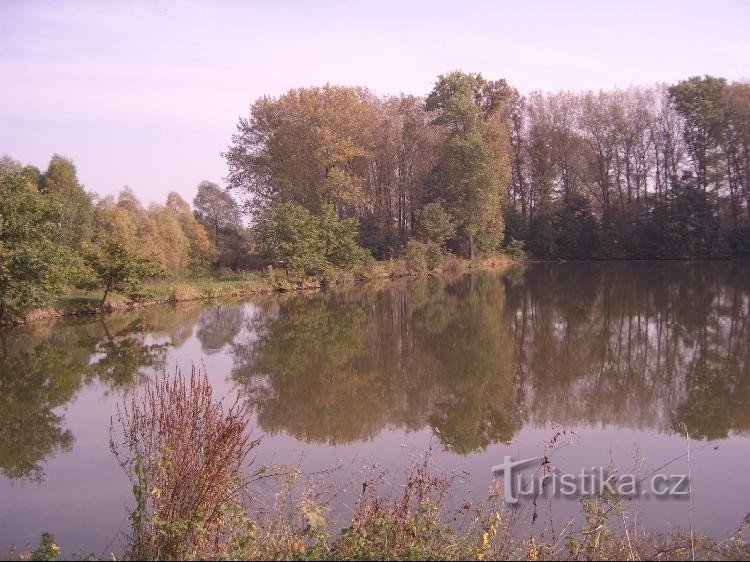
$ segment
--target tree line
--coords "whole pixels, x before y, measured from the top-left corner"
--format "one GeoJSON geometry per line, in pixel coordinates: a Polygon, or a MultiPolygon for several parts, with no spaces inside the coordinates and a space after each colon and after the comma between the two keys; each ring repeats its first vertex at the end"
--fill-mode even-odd
{"type": "Polygon", "coordinates": [[[56,296],[70,289],[98,289],[103,292],[102,307],[111,292],[116,291],[135,299],[143,295],[139,282],[145,278],[194,276],[214,268],[241,268],[249,254],[250,237],[241,220],[240,209],[235,200],[216,184],[203,181],[193,202],[194,208],[177,193],[169,193],[165,204],[145,207],[127,186],[116,196],[100,196],[87,192],[80,183],[73,161],[54,154],[44,172],[31,165],[25,166],[6,155],[0,161],[0,322],[28,308],[49,305],[56,296]]]}
{"type": "Polygon", "coordinates": [[[143,206],[127,187],[116,197],[101,197],[83,190],[72,162],[55,154],[45,172],[3,156],[0,166],[0,320],[17,310],[47,304],[67,286],[102,289],[102,306],[113,290],[139,298],[138,281],[145,277],[191,275],[212,269],[245,269],[272,262],[293,275],[327,276],[332,270],[351,270],[369,260],[399,257],[435,270],[446,252],[468,258],[503,250],[513,254],[525,251],[538,258],[710,258],[750,256],[750,84],[708,76],[690,78],[670,86],[594,92],[520,93],[504,80],[487,80],[481,75],[458,71],[439,76],[428,96],[379,96],[363,88],[330,85],[295,89],[277,97],[261,97],[240,121],[224,156],[228,164],[227,189],[203,181],[191,207],[178,193],[170,193],[164,205],[143,206]],[[242,214],[248,215],[252,228],[244,228],[242,214]]]}
{"type": "Polygon", "coordinates": [[[696,258],[750,256],[750,84],[709,76],[689,78],[673,85],[596,92],[520,93],[503,80],[490,81],[477,74],[455,72],[438,77],[434,89],[424,98],[407,95],[380,97],[363,88],[331,86],[294,89],[278,97],[262,97],[252,105],[249,116],[239,120],[237,131],[225,155],[229,167],[228,186],[245,197],[246,206],[258,223],[275,221],[279,208],[295,205],[314,215],[330,204],[340,219],[357,220],[359,243],[379,258],[401,255],[412,237],[468,258],[521,243],[538,258],[696,258]]]}

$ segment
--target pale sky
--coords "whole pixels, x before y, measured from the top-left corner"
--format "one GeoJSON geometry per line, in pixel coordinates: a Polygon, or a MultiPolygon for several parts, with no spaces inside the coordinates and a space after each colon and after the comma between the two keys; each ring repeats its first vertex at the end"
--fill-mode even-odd
{"type": "Polygon", "coordinates": [[[750,1],[635,1],[423,2],[259,2],[123,2],[45,2],[0,0],[0,152],[43,169],[54,152],[73,158],[85,189],[108,195],[128,184],[145,203],[162,202],[172,189],[191,201],[199,181],[206,179],[222,184],[227,167],[219,154],[227,148],[239,116],[247,114],[250,104],[263,94],[278,95],[291,88],[329,83],[364,86],[379,94],[396,93],[428,94],[437,75],[457,69],[505,79],[522,91],[623,87],[676,81],[697,74],[710,74],[734,80],[750,78],[750,1]]]}

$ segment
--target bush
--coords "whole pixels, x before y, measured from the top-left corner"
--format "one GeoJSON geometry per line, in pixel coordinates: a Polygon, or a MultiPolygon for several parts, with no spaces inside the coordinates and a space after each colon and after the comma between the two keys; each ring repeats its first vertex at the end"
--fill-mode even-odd
{"type": "Polygon", "coordinates": [[[227,409],[212,397],[212,388],[206,375],[197,373],[194,368],[188,380],[179,373],[171,379],[165,376],[146,386],[144,392],[136,395],[117,412],[117,426],[112,423],[110,447],[132,482],[136,505],[130,516],[132,530],[127,555],[134,559],[185,559],[214,557],[234,513],[241,512],[238,492],[244,484],[242,466],[249,452],[259,444],[259,440],[251,440],[248,434],[249,415],[238,399],[227,409]]]}
{"type": "Polygon", "coordinates": [[[366,251],[363,259],[357,272],[357,277],[365,280],[382,278],[387,276],[386,266],[375,259],[372,254],[366,251]]]}
{"type": "Polygon", "coordinates": [[[427,255],[427,245],[411,238],[407,243],[405,255],[406,265],[409,274],[416,275],[422,274],[428,270],[427,255]]]}
{"type": "Polygon", "coordinates": [[[352,272],[365,256],[365,251],[356,243],[357,231],[357,222],[352,219],[340,220],[332,206],[325,204],[318,215],[311,214],[307,209],[298,205],[288,203],[275,206],[267,210],[257,228],[257,233],[261,242],[265,245],[270,255],[284,267],[287,274],[323,277],[333,268],[352,272]]]}
{"type": "Polygon", "coordinates": [[[463,265],[462,261],[458,257],[451,253],[448,253],[443,256],[443,268],[444,272],[453,273],[457,273],[462,270],[463,265]]]}
{"type": "Polygon", "coordinates": [[[438,270],[442,267],[443,263],[443,257],[442,252],[439,246],[435,244],[429,244],[426,250],[426,258],[427,268],[429,272],[434,272],[438,270]]]}
{"type": "Polygon", "coordinates": [[[416,213],[416,229],[419,236],[424,242],[433,243],[441,246],[455,235],[455,227],[445,209],[438,202],[432,202],[419,209],[416,213]]]}
{"type": "Polygon", "coordinates": [[[524,242],[520,240],[511,239],[506,249],[507,255],[512,259],[518,261],[524,261],[527,257],[524,246],[524,242]]]}

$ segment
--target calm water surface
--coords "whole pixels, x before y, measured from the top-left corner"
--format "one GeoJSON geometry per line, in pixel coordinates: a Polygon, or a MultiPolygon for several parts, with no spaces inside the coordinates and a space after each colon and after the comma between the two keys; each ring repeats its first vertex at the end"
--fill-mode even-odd
{"type": "MultiPolygon", "coordinates": [[[[239,394],[253,414],[254,433],[265,435],[256,462],[299,464],[305,472],[334,467],[340,459],[344,467],[330,477],[342,484],[357,479],[361,465],[376,463],[396,476],[435,439],[437,467],[471,471],[475,490],[485,491],[491,480],[490,469],[507,455],[531,458],[545,453],[544,443],[564,429],[567,437],[551,455],[552,464],[576,475],[584,467],[614,465],[643,475],[676,458],[664,471],[669,475],[687,472],[683,422],[693,437],[691,471],[696,528],[723,537],[735,531],[750,508],[750,264],[740,263],[581,263],[532,265],[499,272],[466,275],[450,280],[431,279],[313,295],[289,295],[250,302],[156,307],[100,319],[75,320],[0,332],[0,552],[37,540],[41,531],[52,531],[67,553],[118,552],[130,502],[130,485],[108,449],[109,422],[118,401],[157,372],[204,365],[218,394],[239,394]]],[[[687,501],[648,499],[627,507],[656,529],[688,525],[687,501]]],[[[577,512],[577,503],[561,499],[552,506],[554,521],[577,512]]],[[[342,506],[354,499],[341,496],[342,506]]]]}

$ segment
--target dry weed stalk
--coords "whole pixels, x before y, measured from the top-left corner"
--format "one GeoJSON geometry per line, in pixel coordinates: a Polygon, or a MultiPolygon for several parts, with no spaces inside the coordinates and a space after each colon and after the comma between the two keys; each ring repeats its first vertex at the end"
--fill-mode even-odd
{"type": "Polygon", "coordinates": [[[150,559],[205,557],[218,552],[233,513],[241,508],[237,504],[239,492],[248,482],[243,473],[243,466],[250,451],[259,444],[260,439],[251,439],[248,429],[249,415],[237,399],[227,409],[221,400],[214,400],[211,385],[205,373],[197,372],[194,366],[189,377],[184,377],[178,369],[173,377],[164,375],[147,384],[144,390],[133,394],[129,402],[119,405],[110,429],[110,447],[131,480],[137,506],[131,514],[132,534],[128,556],[150,559]]]}

